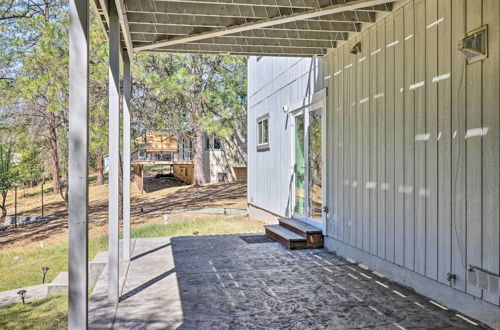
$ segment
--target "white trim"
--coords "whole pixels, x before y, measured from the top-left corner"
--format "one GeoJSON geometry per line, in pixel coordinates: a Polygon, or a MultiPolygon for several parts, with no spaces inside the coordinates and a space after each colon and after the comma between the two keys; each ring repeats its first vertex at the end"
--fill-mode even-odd
{"type": "MultiPolygon", "coordinates": [[[[322,148],[321,152],[322,162],[322,177],[323,183],[327,183],[327,148],[326,144],[327,140],[327,130],[326,125],[327,121],[326,100],[327,92],[326,87],[309,97],[311,102],[295,109],[295,111],[291,111],[292,116],[291,143],[292,150],[291,165],[291,171],[293,178],[292,182],[291,201],[290,209],[293,218],[326,232],[327,213],[323,212],[321,221],[314,219],[308,217],[309,209],[309,166],[308,162],[309,148],[309,113],[317,110],[321,110],[321,138],[322,148]],[[295,165],[295,117],[299,115],[304,115],[304,157],[306,164],[306,168],[304,176],[304,214],[299,214],[295,213],[295,173],[294,169],[295,165]]],[[[328,204],[328,188],[323,184],[322,208],[328,204]]],[[[302,98],[303,102],[307,98],[302,98]]]]}
{"type": "Polygon", "coordinates": [[[257,140],[256,147],[257,151],[266,151],[270,149],[270,136],[269,131],[270,127],[269,122],[270,117],[269,113],[259,116],[256,120],[257,130],[256,129],[257,135],[257,140]],[[267,141],[263,142],[260,141],[261,138],[260,123],[266,121],[267,121],[267,141]]]}
{"type": "Polygon", "coordinates": [[[304,108],[309,107],[314,104],[325,100],[327,96],[327,88],[324,88],[320,90],[313,94],[306,95],[306,96],[295,100],[285,105],[284,108],[286,107],[286,112],[291,113],[292,113],[304,108]]]}
{"type": "Polygon", "coordinates": [[[134,60],[133,59],[133,45],[131,35],[130,33],[128,20],[123,0],[115,0],[115,2],[119,18],[121,29],[122,34],[124,37],[126,48],[130,61],[134,60]]]}

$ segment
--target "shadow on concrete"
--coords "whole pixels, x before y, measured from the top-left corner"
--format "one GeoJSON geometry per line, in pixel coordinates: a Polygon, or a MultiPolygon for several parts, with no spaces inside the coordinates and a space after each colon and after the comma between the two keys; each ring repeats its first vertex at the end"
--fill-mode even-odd
{"type": "Polygon", "coordinates": [[[165,244],[156,248],[150,250],[142,253],[138,255],[132,257],[131,260],[132,261],[136,260],[151,253],[153,253],[169,246],[170,246],[170,243],[166,243],[168,244],[165,244]]]}
{"type": "Polygon", "coordinates": [[[172,269],[170,270],[165,272],[155,277],[150,280],[131,290],[127,292],[120,297],[120,302],[122,302],[139,293],[160,281],[171,274],[176,270],[172,269]]]}
{"type": "MultiPolygon", "coordinates": [[[[153,329],[361,329],[367,328],[394,329],[400,328],[439,329],[466,329],[472,327],[467,322],[455,316],[455,312],[442,310],[431,304],[427,298],[376,275],[324,250],[310,250],[290,251],[277,244],[248,244],[238,235],[219,235],[212,236],[136,239],[133,255],[141,256],[122,268],[127,270],[122,289],[124,293],[116,311],[93,307],[92,328],[103,328],[104,322],[111,319],[114,329],[146,328],[153,329]],[[96,321],[96,315],[103,318],[103,322],[96,321]]],[[[99,292],[93,292],[94,301],[99,301],[99,292]]],[[[100,298],[107,292],[101,290],[100,298]]]]}

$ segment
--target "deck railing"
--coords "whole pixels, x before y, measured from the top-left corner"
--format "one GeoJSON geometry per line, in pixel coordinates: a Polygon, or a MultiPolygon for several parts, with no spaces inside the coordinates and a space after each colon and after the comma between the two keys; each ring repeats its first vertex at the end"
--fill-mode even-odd
{"type": "Polygon", "coordinates": [[[145,149],[139,149],[135,151],[131,154],[132,161],[148,162],[170,161],[174,162],[181,161],[179,162],[185,161],[189,161],[193,160],[193,154],[192,150],[188,149],[182,149],[182,148],[176,151],[155,151],[154,153],[150,151],[149,152],[145,149]]]}

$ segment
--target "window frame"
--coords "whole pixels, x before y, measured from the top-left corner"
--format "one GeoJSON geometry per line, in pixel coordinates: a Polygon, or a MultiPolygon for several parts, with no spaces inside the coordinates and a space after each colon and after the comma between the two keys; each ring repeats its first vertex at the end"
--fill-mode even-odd
{"type": "Polygon", "coordinates": [[[269,122],[270,118],[269,113],[266,114],[257,118],[256,122],[257,150],[258,151],[266,151],[270,149],[270,135],[269,133],[270,129],[269,122]],[[265,130],[263,129],[264,125],[264,122],[265,124],[267,129],[265,130]],[[266,139],[263,138],[266,137],[266,139]]]}
{"type": "Polygon", "coordinates": [[[222,139],[214,135],[206,135],[205,148],[206,151],[221,151],[223,143],[222,144],[222,139]],[[215,148],[215,142],[216,138],[219,142],[219,148],[215,148]]]}

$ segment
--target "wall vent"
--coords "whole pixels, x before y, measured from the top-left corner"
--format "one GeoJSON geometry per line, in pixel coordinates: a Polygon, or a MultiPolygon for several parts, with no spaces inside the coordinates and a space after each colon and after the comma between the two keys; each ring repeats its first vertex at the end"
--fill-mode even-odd
{"type": "Polygon", "coordinates": [[[461,51],[466,58],[468,63],[473,63],[488,58],[488,29],[487,24],[477,29],[470,31],[465,38],[460,41],[459,46],[459,51],[461,51]]]}
{"type": "Polygon", "coordinates": [[[468,273],[468,283],[481,288],[488,291],[500,296],[500,276],[496,274],[487,271],[474,266],[470,266],[468,273]]]}

